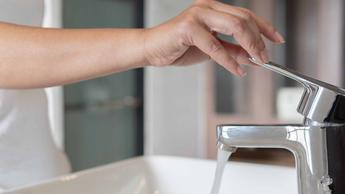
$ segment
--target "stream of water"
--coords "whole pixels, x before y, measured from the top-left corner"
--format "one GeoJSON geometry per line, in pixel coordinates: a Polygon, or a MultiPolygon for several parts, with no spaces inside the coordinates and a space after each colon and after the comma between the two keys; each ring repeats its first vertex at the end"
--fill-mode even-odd
{"type": "Polygon", "coordinates": [[[217,165],[214,180],[211,192],[211,194],[219,194],[220,189],[221,185],[222,178],[224,171],[225,168],[228,160],[232,153],[231,152],[220,149],[218,149],[217,156],[217,165]]]}

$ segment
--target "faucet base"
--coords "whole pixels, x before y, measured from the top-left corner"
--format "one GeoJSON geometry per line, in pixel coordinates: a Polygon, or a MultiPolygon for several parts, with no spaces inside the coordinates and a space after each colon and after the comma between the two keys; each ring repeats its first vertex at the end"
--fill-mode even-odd
{"type": "Polygon", "coordinates": [[[325,128],[326,132],[327,142],[327,149],[328,167],[329,175],[331,178],[333,183],[329,186],[332,191],[332,194],[345,194],[345,139],[345,126],[341,126],[343,127],[339,127],[325,128]]]}

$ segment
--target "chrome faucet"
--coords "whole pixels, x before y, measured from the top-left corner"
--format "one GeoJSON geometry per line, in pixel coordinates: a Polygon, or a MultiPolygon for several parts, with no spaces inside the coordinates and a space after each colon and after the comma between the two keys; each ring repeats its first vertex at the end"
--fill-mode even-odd
{"type": "Polygon", "coordinates": [[[345,90],[332,85],[306,76],[277,64],[270,62],[265,64],[258,64],[268,69],[295,80],[303,85],[305,89],[297,109],[297,111],[305,117],[304,123],[287,125],[221,125],[217,126],[217,140],[219,148],[231,151],[236,150],[236,148],[281,148],[289,150],[294,154],[297,170],[298,190],[299,194],[345,194],[345,90]]]}

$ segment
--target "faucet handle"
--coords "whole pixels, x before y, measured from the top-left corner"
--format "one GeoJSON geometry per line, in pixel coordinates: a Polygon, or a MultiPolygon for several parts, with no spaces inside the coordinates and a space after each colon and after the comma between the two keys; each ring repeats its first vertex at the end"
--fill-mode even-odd
{"type": "Polygon", "coordinates": [[[275,72],[292,79],[300,83],[304,87],[304,91],[302,97],[298,106],[297,111],[304,116],[312,121],[320,122],[335,123],[345,123],[345,90],[325,82],[312,78],[290,69],[278,64],[271,62],[266,63],[262,64],[251,58],[250,60],[254,63],[267,69],[275,72]]]}

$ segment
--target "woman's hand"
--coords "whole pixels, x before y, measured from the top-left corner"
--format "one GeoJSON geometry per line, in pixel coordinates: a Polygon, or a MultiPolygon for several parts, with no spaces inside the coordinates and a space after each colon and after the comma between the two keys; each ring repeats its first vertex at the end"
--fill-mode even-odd
{"type": "Polygon", "coordinates": [[[145,49],[145,58],[150,64],[155,66],[182,65],[196,63],[211,58],[231,72],[239,76],[246,75],[238,64],[250,64],[248,57],[250,56],[263,63],[268,61],[268,55],[261,34],[270,40],[277,43],[284,43],[283,37],[277,32],[273,26],[247,9],[232,6],[212,0],[200,0],[195,2],[192,6],[176,17],[169,21],[153,28],[145,30],[144,35],[145,49]],[[240,45],[237,45],[223,41],[217,38],[217,33],[233,36],[240,45]]]}
{"type": "Polygon", "coordinates": [[[48,87],[58,85],[67,84],[98,77],[147,65],[163,66],[172,65],[184,65],[196,63],[211,58],[236,75],[242,76],[246,73],[240,68],[239,64],[251,64],[247,57],[251,56],[260,62],[268,62],[267,52],[261,34],[274,42],[280,43],[284,42],[282,36],[268,23],[248,10],[220,3],[213,0],[198,0],[193,5],[178,16],[167,22],[156,27],[148,29],[47,29],[0,23],[0,88],[14,89],[48,87]],[[240,45],[228,43],[217,38],[217,33],[233,36],[240,45]]]}

